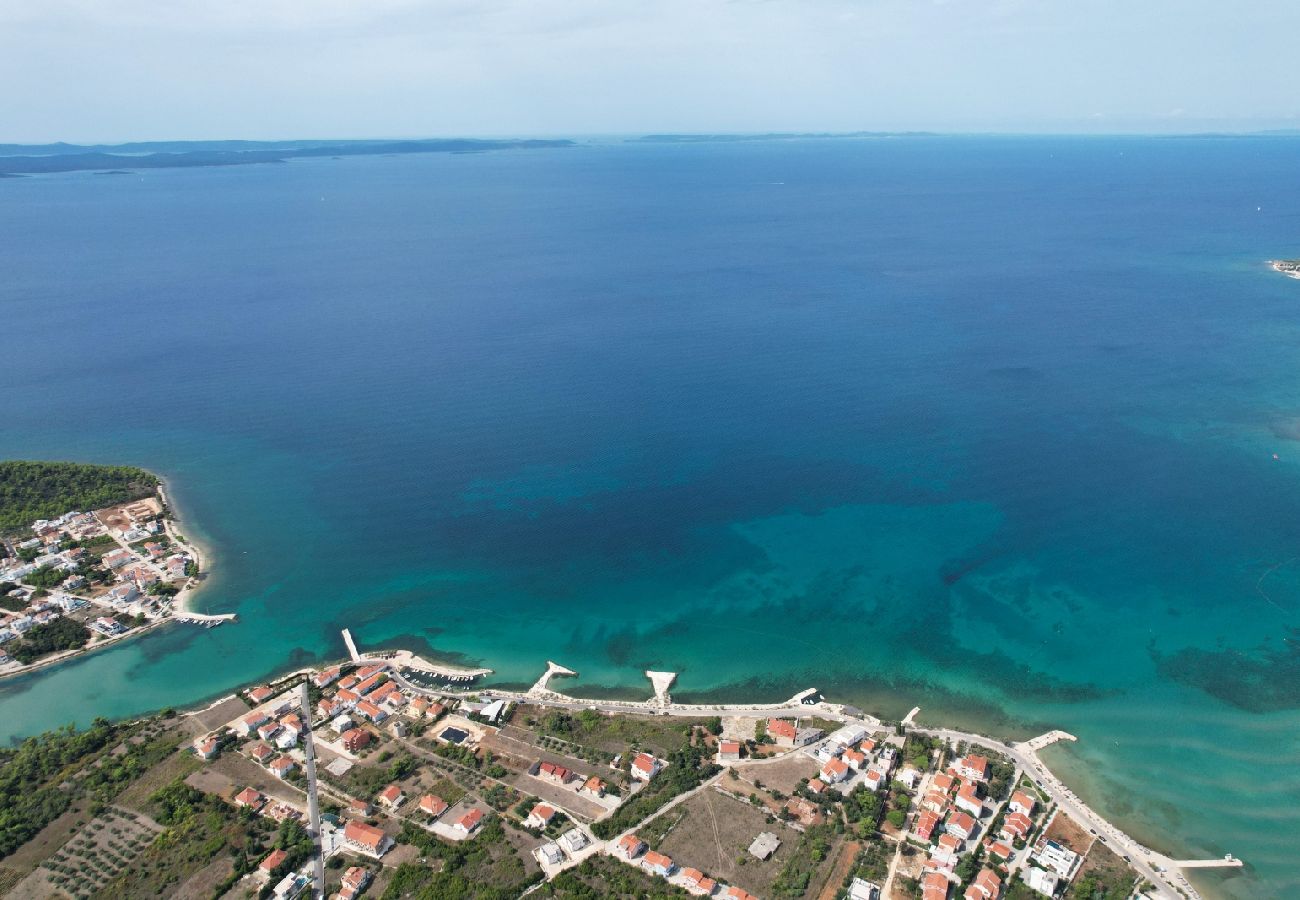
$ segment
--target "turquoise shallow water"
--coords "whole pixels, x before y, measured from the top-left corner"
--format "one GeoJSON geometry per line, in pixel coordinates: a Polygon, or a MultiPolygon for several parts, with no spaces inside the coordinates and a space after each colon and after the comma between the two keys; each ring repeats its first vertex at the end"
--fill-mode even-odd
{"type": "Polygon", "coordinates": [[[1300,139],[915,139],[678,146],[594,144],[563,151],[341,160],[105,177],[76,173],[0,183],[0,455],[137,463],[162,473],[216,560],[202,605],[240,612],[241,624],[208,631],[175,627],[30,678],[0,682],[0,735],[196,702],[275,671],[343,653],[338,631],[492,665],[500,682],[531,682],[549,657],[581,671],[575,689],[645,691],[644,668],[680,671],[677,696],[783,697],[807,685],[890,716],[919,703],[925,718],[1016,736],[1062,726],[1082,739],[1051,757],[1079,792],[1151,844],[1181,855],[1237,853],[1251,868],[1204,882],[1227,896],[1282,897],[1300,893],[1293,848],[1300,829],[1300,561],[1300,284],[1269,272],[1263,259],[1300,252],[1300,139]]]}

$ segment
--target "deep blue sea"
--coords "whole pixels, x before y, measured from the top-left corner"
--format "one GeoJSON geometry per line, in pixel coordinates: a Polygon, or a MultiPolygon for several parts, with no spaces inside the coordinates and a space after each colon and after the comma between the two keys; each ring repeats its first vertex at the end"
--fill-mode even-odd
{"type": "Polygon", "coordinates": [[[1265,259],[1300,255],[1300,138],[909,138],[667,144],[601,141],[558,150],[338,159],[108,176],[83,173],[0,180],[0,456],[140,464],[168,478],[189,528],[214,550],[214,574],[198,603],[241,619],[214,631],[177,626],[26,679],[0,681],[0,737],[203,701],[256,678],[344,652],[338,632],[492,666],[501,682],[531,682],[550,658],[581,672],[572,691],[649,693],[644,668],[679,671],[676,697],[784,697],[806,686],[891,717],[920,704],[922,717],[1016,738],[1057,726],[1080,736],[1048,757],[1079,793],[1148,843],[1179,855],[1240,855],[1250,867],[1197,882],[1236,898],[1300,896],[1300,283],[1269,271],[1265,259]]]}

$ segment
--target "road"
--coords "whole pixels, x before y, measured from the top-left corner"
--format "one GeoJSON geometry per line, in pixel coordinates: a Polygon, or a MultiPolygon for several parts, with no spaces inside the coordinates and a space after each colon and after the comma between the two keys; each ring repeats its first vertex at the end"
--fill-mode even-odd
{"type": "Polygon", "coordinates": [[[323,900],[325,883],[321,825],[318,800],[318,789],[313,736],[311,727],[312,713],[310,699],[309,682],[305,679],[300,686],[301,717],[304,725],[303,737],[305,760],[304,768],[306,772],[309,827],[315,849],[313,861],[313,882],[312,889],[314,900],[323,900]]]}

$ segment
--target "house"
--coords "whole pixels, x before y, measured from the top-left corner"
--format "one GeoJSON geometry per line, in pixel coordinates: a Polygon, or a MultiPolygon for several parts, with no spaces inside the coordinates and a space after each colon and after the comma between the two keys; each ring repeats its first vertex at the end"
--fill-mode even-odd
{"type": "Polygon", "coordinates": [[[398,784],[390,784],[381,791],[378,796],[378,803],[383,805],[390,809],[397,809],[405,802],[406,796],[398,784]]]}
{"type": "Polygon", "coordinates": [[[948,877],[940,872],[931,872],[925,876],[922,882],[922,900],[946,900],[949,887],[948,877]]]}
{"type": "Polygon", "coordinates": [[[272,875],[285,861],[288,857],[287,851],[280,849],[275,849],[264,858],[260,863],[258,867],[259,871],[267,876],[272,875]]]}
{"type": "Polygon", "coordinates": [[[1069,879],[1080,856],[1065,846],[1049,840],[1043,843],[1032,858],[1045,867],[1053,871],[1063,879],[1069,879]]]}
{"type": "Polygon", "coordinates": [[[921,779],[921,773],[917,768],[909,764],[903,767],[896,779],[903,784],[908,790],[915,790],[921,779]]]}
{"type": "Polygon", "coordinates": [[[563,766],[548,762],[542,762],[538,764],[536,775],[559,784],[564,785],[576,778],[575,773],[563,766]]]}
{"type": "Polygon", "coordinates": [[[353,689],[358,695],[365,696],[376,689],[387,680],[387,675],[382,672],[378,672],[359,682],[353,689]]]}
{"type": "Polygon", "coordinates": [[[856,771],[860,771],[866,766],[867,760],[867,755],[855,749],[848,749],[843,752],[842,757],[843,761],[856,771]]]}
{"type": "Polygon", "coordinates": [[[957,859],[955,856],[942,854],[937,851],[934,854],[926,858],[922,867],[925,872],[939,872],[947,874],[952,873],[955,869],[957,859]]]}
{"type": "Polygon", "coordinates": [[[1001,841],[990,841],[987,845],[987,851],[990,857],[995,857],[1007,862],[1011,859],[1014,851],[1011,846],[1001,841]]]}
{"type": "Polygon", "coordinates": [[[1028,795],[1020,791],[1015,791],[1010,798],[1007,809],[1011,812],[1017,812],[1027,816],[1032,816],[1036,808],[1036,801],[1028,795]]]}
{"type": "Polygon", "coordinates": [[[282,779],[287,777],[296,767],[295,761],[289,757],[282,755],[272,760],[268,767],[273,774],[282,779]]]}
{"type": "Polygon", "coordinates": [[[940,772],[935,774],[931,783],[933,788],[947,793],[951,791],[956,784],[956,779],[950,774],[940,772]]]}
{"type": "Polygon", "coordinates": [[[354,728],[342,733],[341,738],[344,748],[349,752],[355,753],[369,745],[372,740],[372,736],[370,732],[362,729],[354,728]]]}
{"type": "Polygon", "coordinates": [[[666,878],[677,868],[671,858],[655,851],[648,851],[642,859],[641,864],[644,869],[651,874],[666,878]]]}
{"type": "Polygon", "coordinates": [[[419,803],[419,809],[428,815],[435,818],[443,814],[448,809],[448,804],[439,797],[431,794],[426,794],[421,797],[419,803]]]}
{"type": "Polygon", "coordinates": [[[340,687],[335,693],[333,697],[334,702],[340,707],[347,709],[353,709],[360,700],[360,696],[353,692],[344,688],[340,687]]]}
{"type": "Polygon", "coordinates": [[[881,894],[881,889],[879,885],[855,877],[851,882],[847,896],[847,900],[880,900],[881,894]]]}
{"type": "Polygon", "coordinates": [[[250,746],[248,750],[250,756],[258,763],[265,765],[276,755],[273,749],[265,743],[257,742],[250,746]]]}
{"type": "Polygon", "coordinates": [[[757,859],[765,861],[771,857],[780,847],[782,841],[772,832],[761,832],[754,840],[749,847],[748,852],[757,859]]]}
{"type": "Polygon", "coordinates": [[[258,791],[250,787],[246,787],[234,797],[236,805],[253,809],[255,811],[260,810],[266,801],[266,797],[258,791]]]}
{"type": "Polygon", "coordinates": [[[370,802],[363,799],[352,799],[349,804],[349,811],[357,815],[364,817],[369,817],[374,814],[375,810],[374,806],[370,802]]]}
{"type": "Polygon", "coordinates": [[[288,749],[294,747],[298,742],[300,735],[300,721],[295,717],[288,717],[281,720],[281,730],[276,739],[276,746],[282,749],[288,749]]]}
{"type": "Polygon", "coordinates": [[[797,821],[806,827],[818,824],[823,820],[818,806],[801,797],[792,797],[786,803],[785,810],[797,821]]]}
{"type": "Polygon", "coordinates": [[[388,718],[388,712],[372,703],[367,700],[361,700],[356,705],[356,712],[375,724],[379,724],[388,718]]]}
{"type": "Polygon", "coordinates": [[[257,734],[262,741],[270,741],[281,731],[281,727],[278,722],[270,721],[260,725],[257,729],[257,734]]]}
{"type": "Polygon", "coordinates": [[[989,763],[985,757],[974,755],[967,755],[953,765],[952,769],[959,776],[985,782],[989,776],[989,763]]]}
{"type": "Polygon", "coordinates": [[[214,736],[210,736],[196,740],[194,744],[195,753],[203,760],[209,760],[213,759],[218,755],[219,749],[219,744],[214,736]]]}
{"type": "Polygon", "coordinates": [[[598,799],[604,797],[606,792],[606,784],[598,777],[592,775],[578,790],[579,793],[586,794],[598,799]]]}
{"type": "Polygon", "coordinates": [[[729,886],[723,895],[728,900],[757,900],[757,898],[743,889],[737,886],[729,886]]]}
{"type": "Polygon", "coordinates": [[[628,860],[634,859],[646,850],[646,843],[634,835],[629,834],[622,837],[618,842],[617,847],[617,851],[619,855],[628,860]]]}
{"type": "Polygon", "coordinates": [[[457,820],[453,825],[453,829],[459,832],[467,835],[473,833],[479,826],[483,817],[482,811],[478,809],[471,809],[457,820]]]}
{"type": "Polygon", "coordinates": [[[945,857],[951,859],[960,854],[964,847],[964,840],[956,835],[949,833],[944,833],[938,839],[935,855],[945,857]]]}
{"type": "Polygon", "coordinates": [[[583,849],[588,846],[589,840],[586,834],[577,828],[572,828],[560,837],[559,842],[569,854],[573,854],[583,849]]]}
{"type": "Polygon", "coordinates": [[[1032,822],[1024,813],[1014,812],[1004,818],[1000,835],[1006,841],[1013,843],[1018,839],[1024,839],[1032,829],[1032,822]]]}
{"type": "Polygon", "coordinates": [[[388,730],[394,737],[401,738],[405,738],[408,734],[408,728],[405,722],[398,719],[394,719],[389,723],[388,730]]]}
{"type": "Polygon", "coordinates": [[[549,842],[537,848],[535,854],[538,861],[544,865],[557,865],[565,859],[565,855],[558,844],[554,842],[549,842]]]}
{"type": "Polygon", "coordinates": [[[724,740],[719,742],[718,747],[717,758],[719,762],[736,761],[741,758],[740,750],[741,746],[738,741],[730,740],[724,740]]]}
{"type": "Polygon", "coordinates": [[[948,833],[956,835],[964,840],[972,839],[978,826],[973,817],[964,812],[956,812],[950,817],[945,825],[945,829],[948,833]]]}
{"type": "Polygon", "coordinates": [[[954,805],[958,808],[967,812],[976,817],[981,815],[983,808],[982,802],[974,784],[968,783],[962,786],[958,793],[954,805]]]}
{"type": "Polygon", "coordinates": [[[250,736],[257,731],[259,727],[270,719],[269,715],[259,711],[246,716],[237,727],[240,732],[243,736],[250,736]]]}
{"type": "Polygon", "coordinates": [[[556,810],[552,807],[544,803],[538,803],[533,808],[523,823],[525,827],[540,829],[545,828],[552,820],[556,814],[556,810]]]}
{"type": "Polygon", "coordinates": [[[866,773],[864,777],[864,782],[869,789],[875,791],[880,789],[886,783],[886,774],[875,768],[871,768],[866,773]]]}
{"type": "Polygon", "coordinates": [[[119,568],[124,565],[133,560],[133,556],[129,551],[119,548],[103,555],[100,560],[102,565],[109,569],[114,569],[119,568]]]}
{"type": "Polygon", "coordinates": [[[863,726],[851,723],[843,726],[831,734],[828,739],[828,744],[841,750],[846,749],[858,744],[867,737],[867,731],[863,726]]]}
{"type": "Polygon", "coordinates": [[[814,795],[819,795],[825,790],[827,786],[825,782],[818,778],[812,778],[807,785],[807,790],[814,795]]]}
{"type": "Polygon", "coordinates": [[[639,780],[648,781],[661,771],[664,763],[649,754],[642,752],[636,755],[632,760],[630,770],[632,777],[639,780]]]}
{"type": "MultiPolygon", "coordinates": [[[[341,667],[335,666],[321,671],[312,676],[312,683],[318,688],[323,688],[331,684],[340,678],[341,674],[341,667]]],[[[367,870],[360,870],[364,872],[367,870]]]]}
{"type": "Polygon", "coordinates": [[[679,874],[681,881],[685,887],[699,889],[701,882],[707,878],[702,871],[691,867],[686,867],[681,870],[679,874]]]}
{"type": "Polygon", "coordinates": [[[914,827],[914,831],[922,841],[929,841],[940,820],[940,815],[932,811],[926,810],[920,814],[914,827]]]}
{"type": "Polygon", "coordinates": [[[341,888],[338,896],[340,900],[354,900],[370,883],[372,875],[369,870],[358,866],[348,867],[342,877],[341,888]]]}
{"type": "Polygon", "coordinates": [[[271,698],[275,693],[273,689],[265,684],[251,689],[247,692],[248,699],[255,704],[260,704],[271,698]]]}
{"type": "Polygon", "coordinates": [[[1021,878],[1029,888],[1045,896],[1050,897],[1054,896],[1058,888],[1059,880],[1057,876],[1046,870],[1031,866],[1027,866],[1021,870],[1021,878]]]}
{"type": "Polygon", "coordinates": [[[343,713],[343,706],[330,698],[323,698],[317,702],[316,713],[318,718],[326,720],[331,719],[343,713]]]}
{"type": "Polygon", "coordinates": [[[292,872],[285,875],[281,881],[275,887],[270,896],[271,900],[297,900],[303,893],[311,882],[311,878],[307,875],[300,872],[292,872]]]}
{"type": "Polygon", "coordinates": [[[850,769],[841,759],[833,758],[824,765],[820,771],[819,776],[822,781],[828,784],[836,784],[849,778],[850,769]]]}
{"type": "Polygon", "coordinates": [[[795,724],[786,720],[774,718],[769,718],[766,724],[766,732],[778,746],[792,747],[796,746],[797,729],[795,724]]]}
{"type": "Polygon", "coordinates": [[[358,821],[348,821],[343,830],[343,840],[352,848],[366,854],[377,858],[382,856],[389,848],[392,842],[382,830],[358,821]]]}
{"type": "Polygon", "coordinates": [[[106,636],[113,636],[125,633],[127,629],[113,617],[97,617],[92,625],[93,629],[106,636]]]}
{"type": "Polygon", "coordinates": [[[997,900],[1001,892],[1001,881],[992,869],[985,867],[978,874],[972,883],[968,887],[964,894],[966,900],[997,900]]]}

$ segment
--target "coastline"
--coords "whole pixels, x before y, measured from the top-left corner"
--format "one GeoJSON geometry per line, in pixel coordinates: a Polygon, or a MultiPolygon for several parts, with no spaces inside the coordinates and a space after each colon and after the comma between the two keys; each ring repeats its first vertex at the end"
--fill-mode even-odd
{"type": "Polygon", "coordinates": [[[212,554],[205,543],[186,534],[182,537],[177,533],[184,522],[174,495],[168,491],[168,482],[155,474],[158,479],[157,496],[166,514],[162,519],[165,532],[175,544],[193,558],[198,567],[199,575],[189,579],[173,599],[169,610],[121,634],[107,635],[96,635],[94,640],[84,646],[58,652],[18,667],[7,667],[0,672],[0,680],[39,672],[119,644],[168,624],[182,624],[191,616],[197,617],[188,621],[229,618],[234,616],[212,616],[194,609],[193,598],[207,582],[212,554]]]}
{"type": "Polygon", "coordinates": [[[158,494],[168,514],[163,523],[169,538],[189,552],[198,566],[199,576],[189,580],[173,600],[173,616],[202,612],[194,607],[194,595],[202,589],[211,573],[209,567],[214,557],[209,547],[184,526],[188,520],[182,513],[183,508],[177,500],[177,494],[172,491],[170,482],[159,478],[158,494]],[[178,532],[183,532],[183,538],[178,536],[178,532]]]}

